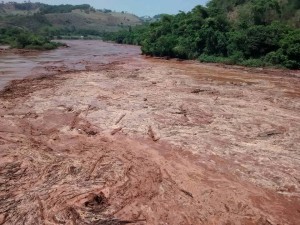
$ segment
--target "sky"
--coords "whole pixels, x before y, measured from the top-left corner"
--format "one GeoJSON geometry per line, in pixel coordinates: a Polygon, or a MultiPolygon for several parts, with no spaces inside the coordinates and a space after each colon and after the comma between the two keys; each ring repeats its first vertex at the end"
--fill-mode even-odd
{"type": "MultiPolygon", "coordinates": [[[[133,13],[139,16],[152,16],[163,13],[172,14],[176,14],[179,10],[184,11],[188,11],[197,5],[205,5],[209,0],[89,0],[85,1],[79,0],[39,0],[37,1],[31,0],[31,2],[38,2],[55,5],[60,4],[89,4],[97,9],[101,9],[105,8],[114,10],[119,11],[126,11],[130,13],[133,13]]],[[[11,1],[20,2],[24,2],[24,0],[9,0],[11,1]]],[[[7,0],[3,2],[8,2],[7,0]]]]}

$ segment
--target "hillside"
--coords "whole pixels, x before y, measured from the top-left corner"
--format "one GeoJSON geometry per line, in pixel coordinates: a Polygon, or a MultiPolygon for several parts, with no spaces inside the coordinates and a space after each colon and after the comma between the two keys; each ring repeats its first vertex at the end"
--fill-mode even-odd
{"type": "Polygon", "coordinates": [[[136,16],[129,14],[113,12],[108,13],[100,12],[91,12],[87,13],[84,11],[78,10],[74,10],[69,13],[53,13],[45,15],[48,21],[55,27],[59,28],[78,29],[83,29],[101,31],[114,31],[118,30],[123,27],[135,26],[136,25],[141,24],[141,22],[136,16]]]}
{"type": "Polygon", "coordinates": [[[134,15],[123,12],[113,12],[110,10],[97,10],[86,4],[82,5],[59,5],[55,6],[38,3],[16,3],[13,2],[9,3],[4,3],[0,4],[0,27],[19,27],[26,28],[32,31],[45,33],[46,32],[53,35],[72,33],[85,34],[96,34],[105,31],[116,31],[126,27],[134,26],[142,23],[141,19],[134,15]]]}

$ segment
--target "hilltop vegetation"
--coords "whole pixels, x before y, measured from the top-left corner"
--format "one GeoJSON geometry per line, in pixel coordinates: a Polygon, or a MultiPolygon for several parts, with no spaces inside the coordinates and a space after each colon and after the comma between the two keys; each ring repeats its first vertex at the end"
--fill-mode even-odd
{"type": "Polygon", "coordinates": [[[188,13],[181,12],[176,15],[165,15],[157,22],[151,23],[150,25],[106,35],[106,39],[114,40],[119,43],[138,44],[142,46],[142,51],[145,55],[176,57],[184,59],[198,59],[204,62],[219,62],[231,64],[238,64],[248,66],[280,66],[292,69],[300,69],[300,44],[299,13],[300,5],[298,0],[233,0],[227,1],[213,0],[208,3],[206,7],[198,6],[188,13]]]}

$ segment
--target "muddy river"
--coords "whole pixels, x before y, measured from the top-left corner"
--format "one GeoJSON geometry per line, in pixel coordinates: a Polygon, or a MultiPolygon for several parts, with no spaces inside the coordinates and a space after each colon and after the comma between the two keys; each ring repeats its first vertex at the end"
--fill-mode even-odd
{"type": "Polygon", "coordinates": [[[139,56],[140,52],[140,47],[121,45],[94,40],[65,40],[61,42],[64,42],[70,47],[66,48],[60,48],[52,51],[20,53],[12,52],[10,53],[0,54],[0,90],[12,80],[19,79],[29,76],[41,75],[45,73],[49,74],[51,71],[56,72],[55,68],[62,68],[69,71],[72,70],[85,70],[87,63],[107,63],[113,60],[117,60],[118,58],[122,58],[135,56],[139,56]]]}
{"type": "Polygon", "coordinates": [[[141,56],[139,47],[120,45],[98,41],[66,41],[70,47],[47,52],[7,53],[0,55],[0,85],[8,87],[0,92],[0,225],[23,224],[58,224],[117,225],[125,224],[146,225],[196,225],[221,224],[244,225],[273,225],[278,224],[299,225],[300,217],[300,71],[253,68],[198,63],[194,61],[165,60],[141,56]]]}

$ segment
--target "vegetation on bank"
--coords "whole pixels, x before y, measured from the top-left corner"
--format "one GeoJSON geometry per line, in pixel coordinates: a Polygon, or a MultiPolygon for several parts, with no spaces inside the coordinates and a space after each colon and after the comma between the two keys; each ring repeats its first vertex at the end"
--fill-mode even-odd
{"type": "Polygon", "coordinates": [[[247,66],[275,66],[284,67],[292,69],[300,69],[300,31],[298,23],[293,21],[300,8],[299,0],[288,0],[284,5],[278,0],[232,0],[228,1],[216,0],[211,0],[206,7],[198,6],[188,13],[181,12],[176,15],[163,15],[160,20],[149,25],[142,26],[104,35],[104,40],[111,40],[120,43],[141,45],[143,54],[154,56],[161,56],[175,57],[185,59],[198,59],[203,62],[218,62],[232,64],[237,64],[247,66]]]}
{"type": "Polygon", "coordinates": [[[31,32],[16,28],[3,28],[1,29],[0,30],[0,44],[5,44],[10,45],[11,48],[28,49],[45,50],[49,50],[54,49],[64,44],[61,43],[53,42],[49,39],[46,37],[39,35],[34,34],[31,32]]]}

